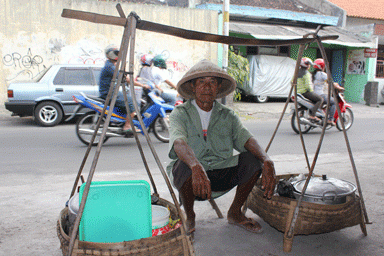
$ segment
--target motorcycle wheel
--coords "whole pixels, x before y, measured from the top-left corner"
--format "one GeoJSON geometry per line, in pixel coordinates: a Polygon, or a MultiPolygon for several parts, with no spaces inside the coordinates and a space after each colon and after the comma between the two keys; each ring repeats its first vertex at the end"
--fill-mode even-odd
{"type": "MultiPolygon", "coordinates": [[[[89,145],[97,124],[98,120],[100,116],[93,112],[94,113],[88,113],[84,114],[81,118],[79,118],[76,124],[76,134],[80,141],[86,145],[89,145]]],[[[94,143],[93,141],[92,146],[94,146],[98,145],[101,136],[98,134],[95,138],[94,143]]],[[[104,124],[104,120],[103,120],[100,125],[98,133],[102,134],[101,133],[104,124]]],[[[108,139],[108,137],[105,137],[103,143],[105,143],[108,139]]]]}
{"type": "Polygon", "coordinates": [[[158,140],[162,142],[167,143],[169,142],[169,136],[170,138],[169,131],[169,116],[170,112],[167,112],[167,116],[168,117],[164,118],[159,115],[157,116],[152,125],[152,130],[155,136],[158,140]]]}
{"type": "MultiPolygon", "coordinates": [[[[294,131],[298,134],[300,134],[299,129],[297,125],[296,114],[296,112],[293,112],[291,120],[291,126],[294,131]]],[[[302,133],[304,134],[309,132],[310,131],[312,127],[309,125],[304,124],[300,124],[300,128],[302,133]]],[[[298,116],[300,117],[304,117],[307,118],[309,115],[308,110],[300,110],[299,108],[298,112],[298,116]]]]}
{"type": "MultiPolygon", "coordinates": [[[[352,110],[349,108],[347,108],[345,113],[341,113],[341,118],[343,118],[345,129],[346,130],[348,130],[352,125],[354,120],[354,116],[352,110]]],[[[339,131],[342,131],[342,125],[339,117],[336,123],[336,126],[339,131]]]]}

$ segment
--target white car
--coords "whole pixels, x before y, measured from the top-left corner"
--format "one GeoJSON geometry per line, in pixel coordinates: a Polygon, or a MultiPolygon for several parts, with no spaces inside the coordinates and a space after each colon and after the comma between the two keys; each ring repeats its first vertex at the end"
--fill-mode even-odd
{"type": "Polygon", "coordinates": [[[10,84],[7,91],[8,95],[8,100],[5,104],[5,108],[10,111],[15,116],[33,116],[36,122],[43,126],[54,126],[63,121],[66,116],[70,116],[73,112],[77,103],[73,100],[72,96],[81,92],[90,95],[99,96],[98,83],[102,66],[90,65],[74,65],[69,64],[65,65],[53,65],[44,72],[37,80],[28,82],[16,82],[10,84]]]}

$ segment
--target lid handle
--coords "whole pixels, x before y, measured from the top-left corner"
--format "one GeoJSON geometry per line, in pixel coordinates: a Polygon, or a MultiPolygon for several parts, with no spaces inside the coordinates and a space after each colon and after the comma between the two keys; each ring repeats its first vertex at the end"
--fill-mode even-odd
{"type": "Polygon", "coordinates": [[[337,193],[334,191],[326,191],[323,193],[322,200],[322,201],[329,200],[335,201],[337,198],[337,193]],[[330,194],[332,195],[329,195],[330,194]]]}

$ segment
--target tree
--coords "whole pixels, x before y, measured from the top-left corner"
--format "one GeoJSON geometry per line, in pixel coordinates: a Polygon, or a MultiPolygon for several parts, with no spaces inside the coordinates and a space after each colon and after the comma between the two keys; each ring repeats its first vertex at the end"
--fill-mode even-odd
{"type": "MultiPolygon", "coordinates": [[[[247,58],[243,57],[242,56],[235,53],[233,46],[229,46],[228,57],[228,72],[236,81],[237,85],[244,85],[248,82],[249,76],[249,62],[247,58]]],[[[241,98],[239,89],[237,87],[234,94],[234,100],[240,100],[241,98]]]]}

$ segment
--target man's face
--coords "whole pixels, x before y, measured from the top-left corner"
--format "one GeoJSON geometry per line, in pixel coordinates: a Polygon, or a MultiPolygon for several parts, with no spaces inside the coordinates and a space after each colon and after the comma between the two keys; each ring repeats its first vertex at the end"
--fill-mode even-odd
{"type": "Polygon", "coordinates": [[[193,87],[193,93],[194,91],[196,97],[196,101],[199,101],[207,103],[212,102],[214,101],[221,85],[219,84],[217,79],[214,77],[200,77],[202,78],[197,78],[193,87]]]}

